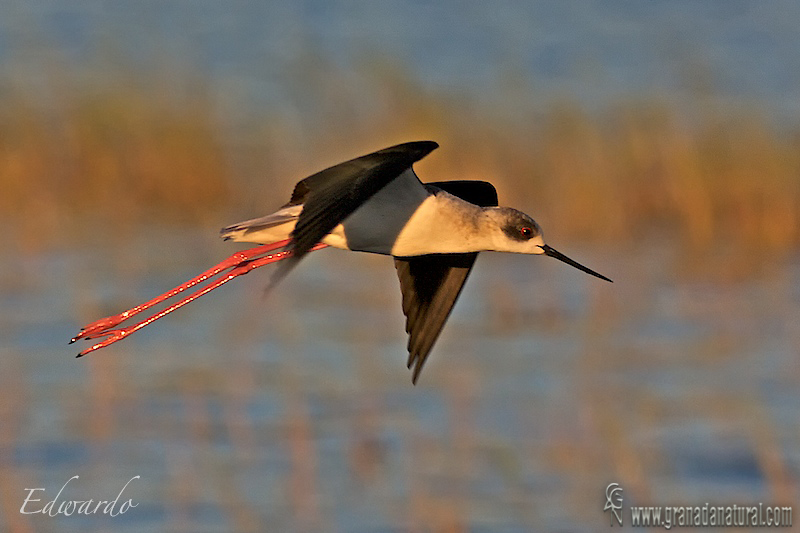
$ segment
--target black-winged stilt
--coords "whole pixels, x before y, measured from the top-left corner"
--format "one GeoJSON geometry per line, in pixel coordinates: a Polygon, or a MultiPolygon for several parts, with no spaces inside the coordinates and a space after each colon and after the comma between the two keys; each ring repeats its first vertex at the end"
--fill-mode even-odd
{"type": "Polygon", "coordinates": [[[79,357],[115,342],[238,276],[264,265],[283,260],[271,283],[278,281],[307,253],[327,246],[393,256],[402,291],[402,305],[409,337],[407,366],[414,369],[412,379],[415,383],[433,345],[438,337],[480,251],[492,251],[548,255],[606,281],[610,279],[570,259],[544,243],[541,228],[530,216],[511,208],[499,207],[495,187],[484,181],[454,181],[422,184],[411,167],[439,145],[429,140],[397,145],[330,167],[297,183],[289,202],[273,214],[232,225],[221,230],[225,240],[261,244],[256,247],[238,252],[204,273],[153,299],[120,314],[104,318],[87,325],[71,340],[106,338],[79,353],[79,357]],[[226,271],[224,275],[144,320],[126,327],[113,329],[130,317],[202,283],[226,271]]]}

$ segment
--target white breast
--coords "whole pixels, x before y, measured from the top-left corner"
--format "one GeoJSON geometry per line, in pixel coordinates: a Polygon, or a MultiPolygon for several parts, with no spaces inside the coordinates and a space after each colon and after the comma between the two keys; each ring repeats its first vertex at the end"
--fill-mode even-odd
{"type": "Polygon", "coordinates": [[[392,248],[392,256],[412,256],[439,253],[458,253],[487,250],[486,238],[481,230],[487,221],[483,209],[443,191],[429,197],[419,207],[407,223],[396,239],[392,248]]]}

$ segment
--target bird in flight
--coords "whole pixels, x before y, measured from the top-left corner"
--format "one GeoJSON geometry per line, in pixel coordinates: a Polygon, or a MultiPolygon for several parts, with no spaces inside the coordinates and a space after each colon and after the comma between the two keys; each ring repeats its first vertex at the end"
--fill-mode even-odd
{"type": "Polygon", "coordinates": [[[499,206],[495,186],[483,181],[456,181],[421,183],[411,166],[439,146],[434,141],[416,141],[389,147],[333,166],[310,176],[297,183],[288,203],[272,214],[222,228],[221,235],[226,240],[257,244],[254,248],[239,251],[202,274],[145,303],[123,312],[87,324],[69,343],[88,338],[100,340],[79,353],[79,357],[114,343],[231,280],[262,266],[281,261],[269,286],[280,280],[309,252],[329,247],[393,256],[399,280],[408,336],[408,368],[412,370],[412,382],[416,384],[421,370],[467,279],[479,252],[494,251],[551,256],[591,275],[610,282],[608,278],[570,259],[545,243],[540,226],[528,215],[512,208],[499,206]],[[197,289],[164,309],[137,323],[124,327],[117,327],[133,316],[193,288],[197,289]]]}

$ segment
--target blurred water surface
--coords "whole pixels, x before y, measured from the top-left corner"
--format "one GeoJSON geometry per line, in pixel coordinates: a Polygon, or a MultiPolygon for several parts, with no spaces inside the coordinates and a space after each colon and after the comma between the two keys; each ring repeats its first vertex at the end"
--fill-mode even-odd
{"type": "MultiPolygon", "coordinates": [[[[736,104],[747,102],[765,106],[774,118],[796,120],[800,111],[800,69],[796,23],[800,18],[800,6],[792,0],[766,2],[717,0],[702,2],[661,0],[643,3],[624,0],[564,2],[511,1],[496,5],[477,0],[432,2],[270,1],[241,0],[232,5],[206,0],[158,2],[78,0],[66,3],[55,0],[6,0],[0,4],[0,72],[11,72],[18,83],[26,78],[33,87],[60,75],[52,69],[58,65],[65,72],[94,66],[94,77],[104,79],[108,67],[123,62],[147,72],[157,69],[164,81],[182,72],[196,72],[211,79],[224,116],[244,118],[256,107],[275,106],[306,116],[318,107],[302,87],[308,71],[355,72],[365,63],[398,62],[425,86],[456,90],[511,111],[520,106],[569,96],[591,109],[602,109],[626,96],[662,94],[691,112],[704,107],[697,94],[709,94],[736,104]],[[521,81],[528,90],[513,92],[521,81]]],[[[346,89],[366,106],[371,87],[353,84],[346,89]]],[[[342,90],[334,78],[330,79],[333,90],[342,90]]]]}
{"type": "Polygon", "coordinates": [[[800,342],[800,264],[794,256],[769,275],[737,284],[675,277],[676,246],[655,245],[634,252],[585,248],[565,251],[617,280],[607,285],[547,258],[483,254],[416,388],[404,366],[405,342],[397,282],[389,259],[329,250],[312,254],[266,301],[260,294],[269,274],[258,270],[109,348],[75,361],[66,341],[82,323],[142,301],[199,271],[231,249],[206,235],[165,231],[129,241],[126,246],[53,253],[33,258],[5,257],[1,311],[3,438],[1,451],[5,529],[48,531],[269,530],[381,531],[468,528],[473,531],[593,530],[606,522],[601,503],[606,485],[615,480],[625,488],[626,503],[794,502],[800,446],[800,372],[796,356],[800,342]],[[45,487],[49,496],[76,473],[82,477],[65,491],[75,497],[104,496],[138,474],[125,493],[140,505],[120,517],[26,517],[16,514],[25,487],[45,487]]]}

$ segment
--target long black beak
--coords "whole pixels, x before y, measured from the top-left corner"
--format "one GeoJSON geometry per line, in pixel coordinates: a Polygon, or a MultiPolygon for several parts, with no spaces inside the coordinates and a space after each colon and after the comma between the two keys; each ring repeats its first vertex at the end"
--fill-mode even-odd
{"type": "Polygon", "coordinates": [[[540,245],[546,255],[555,258],[580,270],[588,274],[613,283],[612,280],[580,264],[569,258],[551,247],[547,245],[540,245]]]}

